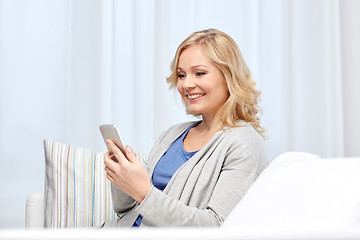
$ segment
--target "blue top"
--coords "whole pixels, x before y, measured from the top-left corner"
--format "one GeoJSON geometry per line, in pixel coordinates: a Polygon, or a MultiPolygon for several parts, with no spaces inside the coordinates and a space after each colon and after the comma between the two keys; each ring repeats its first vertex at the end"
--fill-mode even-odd
{"type": "Polygon", "coordinates": [[[186,136],[191,128],[195,126],[195,124],[189,128],[177,139],[160,159],[156,166],[155,166],[152,178],[154,186],[159,190],[163,191],[174,174],[184,163],[194,155],[198,151],[191,152],[187,152],[184,148],[183,141],[186,136]]]}
{"type": "MultiPolygon", "coordinates": [[[[156,165],[152,176],[153,186],[162,191],[163,191],[174,174],[182,165],[194,155],[199,151],[187,152],[184,148],[183,141],[186,136],[191,128],[197,125],[199,123],[195,123],[188,128],[170,147],[160,159],[156,165]]],[[[142,215],[139,216],[132,227],[137,227],[141,225],[142,219],[142,215]]]]}

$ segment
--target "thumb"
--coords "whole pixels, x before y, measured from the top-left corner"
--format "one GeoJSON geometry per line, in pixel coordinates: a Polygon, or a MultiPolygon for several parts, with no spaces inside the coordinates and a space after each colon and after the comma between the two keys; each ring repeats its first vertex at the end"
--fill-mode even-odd
{"type": "Polygon", "coordinates": [[[132,149],[130,146],[127,146],[125,150],[126,152],[126,156],[128,160],[132,163],[134,163],[138,162],[136,154],[132,149]]]}

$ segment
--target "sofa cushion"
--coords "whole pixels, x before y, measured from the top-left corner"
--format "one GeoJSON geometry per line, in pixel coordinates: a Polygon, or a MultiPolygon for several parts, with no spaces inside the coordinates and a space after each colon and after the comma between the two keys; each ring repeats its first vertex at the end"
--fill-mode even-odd
{"type": "Polygon", "coordinates": [[[44,140],[45,156],[45,189],[44,194],[45,216],[44,222],[45,227],[93,227],[100,226],[104,221],[115,218],[111,200],[110,189],[110,183],[106,178],[103,161],[104,153],[95,153],[88,149],[79,148],[65,144],[50,140],[44,140]]]}
{"type": "Polygon", "coordinates": [[[360,158],[321,158],[318,156],[306,153],[296,152],[289,152],[279,156],[268,166],[258,178],[241,201],[235,208],[223,225],[225,227],[250,227],[262,229],[268,228],[279,228],[283,229],[290,228],[343,228],[360,227],[360,158]]]}

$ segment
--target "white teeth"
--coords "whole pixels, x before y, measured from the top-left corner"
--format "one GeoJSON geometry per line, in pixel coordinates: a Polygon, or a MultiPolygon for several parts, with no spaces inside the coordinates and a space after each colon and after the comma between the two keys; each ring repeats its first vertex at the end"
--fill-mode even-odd
{"type": "Polygon", "coordinates": [[[192,95],[188,95],[189,100],[190,99],[193,99],[198,98],[203,96],[203,94],[196,94],[192,95]]]}

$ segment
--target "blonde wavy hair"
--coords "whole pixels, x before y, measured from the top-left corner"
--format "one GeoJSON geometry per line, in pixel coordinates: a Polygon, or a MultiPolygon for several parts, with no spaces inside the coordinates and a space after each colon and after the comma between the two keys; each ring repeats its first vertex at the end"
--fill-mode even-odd
{"type": "Polygon", "coordinates": [[[265,138],[264,134],[265,130],[260,125],[260,120],[257,115],[261,111],[258,105],[259,96],[261,92],[255,88],[256,84],[250,71],[246,64],[240,51],[234,40],[226,34],[216,29],[208,29],[193,33],[180,44],[177,50],[174,58],[171,64],[171,74],[166,80],[170,84],[170,88],[175,88],[178,80],[178,75],[177,71],[179,62],[179,58],[182,52],[191,45],[200,45],[203,51],[222,73],[226,81],[229,93],[229,98],[223,106],[220,113],[220,128],[231,127],[237,127],[243,125],[243,121],[251,124],[259,134],[265,138]]]}

